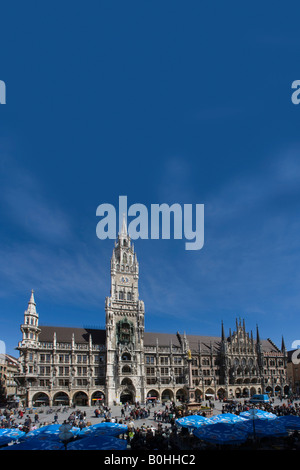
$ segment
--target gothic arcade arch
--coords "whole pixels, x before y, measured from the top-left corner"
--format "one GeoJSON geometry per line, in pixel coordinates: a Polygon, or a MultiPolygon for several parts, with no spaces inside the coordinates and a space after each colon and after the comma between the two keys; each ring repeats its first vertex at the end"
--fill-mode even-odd
{"type": "Polygon", "coordinates": [[[186,401],[187,397],[187,391],[184,389],[182,388],[176,391],[176,401],[178,401],[182,402],[186,401]]]}
{"type": "Polygon", "coordinates": [[[83,391],[78,391],[73,394],[72,401],[73,405],[80,406],[87,406],[88,404],[88,395],[83,391]]]}
{"type": "Polygon", "coordinates": [[[102,404],[104,404],[105,400],[105,395],[103,391],[101,390],[100,390],[93,392],[93,394],[91,396],[91,406],[96,406],[102,404]]]}
{"type": "Polygon", "coordinates": [[[52,401],[53,406],[69,406],[70,402],[70,401],[69,397],[67,393],[62,391],[60,391],[54,394],[52,401]]]}
{"type": "Polygon", "coordinates": [[[34,395],[33,394],[32,400],[33,406],[48,406],[50,403],[50,399],[48,395],[46,393],[42,392],[39,392],[34,395]]]}
{"type": "Polygon", "coordinates": [[[152,399],[150,398],[158,400],[159,398],[159,392],[157,390],[153,389],[151,389],[151,390],[147,392],[147,399],[152,399]]]}
{"type": "Polygon", "coordinates": [[[173,400],[174,399],[174,395],[172,391],[173,390],[167,389],[163,390],[163,391],[161,395],[161,400],[162,402],[169,401],[173,400]]]}

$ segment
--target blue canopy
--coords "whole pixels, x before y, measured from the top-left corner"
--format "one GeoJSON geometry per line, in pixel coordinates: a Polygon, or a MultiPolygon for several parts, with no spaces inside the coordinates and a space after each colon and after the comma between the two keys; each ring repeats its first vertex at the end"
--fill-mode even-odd
{"type": "Polygon", "coordinates": [[[189,428],[196,428],[200,427],[204,425],[210,424],[210,419],[197,415],[190,415],[178,419],[174,422],[179,426],[189,428]]]}
{"type": "Polygon", "coordinates": [[[128,426],[123,424],[108,422],[101,422],[103,423],[98,423],[84,428],[80,431],[78,435],[82,437],[90,435],[96,436],[96,435],[119,436],[120,434],[124,434],[128,432],[128,426]]]}
{"type": "Polygon", "coordinates": [[[55,440],[50,437],[44,434],[45,435],[35,436],[31,437],[23,441],[4,448],[1,450],[62,450],[65,448],[62,442],[58,438],[55,440]]]}
{"type": "Polygon", "coordinates": [[[67,450],[126,450],[127,446],[127,441],[124,439],[120,439],[112,436],[96,435],[90,435],[92,436],[87,436],[82,439],[78,439],[72,442],[67,446],[67,450]]]}
{"type": "Polygon", "coordinates": [[[194,429],[193,433],[196,437],[204,441],[215,444],[228,445],[234,445],[242,443],[246,441],[248,436],[247,432],[237,428],[237,424],[224,423],[220,422],[208,426],[204,426],[200,428],[194,429]]]}
{"type": "Polygon", "coordinates": [[[300,430],[300,417],[295,415],[283,415],[285,416],[280,416],[279,415],[278,420],[286,429],[295,430],[300,430]]]}
{"type": "Polygon", "coordinates": [[[25,436],[27,434],[17,428],[2,428],[4,429],[0,429],[0,446],[4,446],[13,441],[15,441],[25,436]]]}
{"type": "Polygon", "coordinates": [[[236,426],[239,429],[245,432],[249,435],[256,435],[259,437],[275,436],[273,437],[285,436],[288,434],[284,426],[280,422],[279,420],[275,419],[270,420],[262,419],[255,420],[248,420],[242,423],[237,423],[236,426]]]}
{"type": "Polygon", "coordinates": [[[230,413],[223,413],[225,414],[221,414],[215,415],[210,418],[210,422],[215,423],[234,423],[241,422],[245,421],[245,418],[239,415],[237,415],[230,413]]]}
{"type": "Polygon", "coordinates": [[[247,419],[255,419],[272,420],[277,418],[277,416],[275,414],[258,409],[254,409],[240,413],[240,415],[238,415],[247,419]]]}
{"type": "MultiPolygon", "coordinates": [[[[49,425],[43,426],[27,433],[25,437],[25,439],[37,436],[43,435],[43,434],[49,437],[49,438],[53,437],[58,439],[59,433],[60,435],[60,430],[61,424],[53,424],[49,425]]],[[[72,427],[70,431],[72,432],[74,436],[79,434],[80,432],[80,428],[76,427],[72,427]]]]}

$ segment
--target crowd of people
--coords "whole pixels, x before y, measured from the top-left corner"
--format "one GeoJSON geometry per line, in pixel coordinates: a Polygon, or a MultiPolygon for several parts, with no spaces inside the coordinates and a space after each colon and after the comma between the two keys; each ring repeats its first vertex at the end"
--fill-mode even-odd
{"type": "MultiPolygon", "coordinates": [[[[291,414],[296,416],[300,416],[300,403],[294,398],[290,398],[285,401],[280,398],[281,404],[275,404],[275,400],[271,398],[270,403],[262,403],[255,405],[255,407],[274,414],[278,416],[289,415],[291,414]]],[[[248,411],[252,406],[247,400],[242,401],[244,402],[238,401],[230,400],[227,402],[223,402],[222,407],[222,413],[231,413],[238,414],[244,411],[248,411]]]]}
{"type": "MultiPolygon", "coordinates": [[[[178,406],[173,402],[163,405],[149,402],[145,405],[136,404],[124,404],[118,409],[117,416],[113,416],[112,409],[104,405],[97,406],[89,417],[85,410],[68,407],[64,409],[64,418],[60,412],[60,423],[68,423],[81,429],[92,424],[94,418],[99,418],[100,422],[107,421],[127,425],[128,432],[121,437],[127,439],[128,449],[137,450],[143,449],[147,450],[170,451],[204,449],[211,446],[199,440],[187,428],[176,426],[176,420],[187,415],[194,414],[182,405],[178,406]]],[[[59,423],[57,410],[49,410],[45,421],[45,412],[41,413],[40,409],[32,410],[15,408],[0,410],[0,428],[17,428],[23,431],[28,432],[48,424],[59,423]]],[[[257,408],[274,413],[278,416],[290,414],[300,416],[300,403],[290,398],[279,404],[271,400],[269,404],[260,404],[257,408]]],[[[251,408],[248,401],[222,400],[222,410],[219,406],[219,413],[233,413],[238,414],[251,408]]],[[[288,437],[286,443],[291,446],[300,445],[300,438],[297,431],[288,437]]],[[[205,410],[201,414],[205,417],[205,410]]]]}

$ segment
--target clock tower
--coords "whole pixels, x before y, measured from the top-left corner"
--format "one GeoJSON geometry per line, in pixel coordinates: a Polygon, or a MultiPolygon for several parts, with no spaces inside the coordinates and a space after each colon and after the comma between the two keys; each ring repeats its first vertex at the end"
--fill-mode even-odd
{"type": "Polygon", "coordinates": [[[107,402],[109,406],[115,402],[119,403],[134,402],[144,402],[145,398],[144,350],[144,303],[139,298],[138,284],[139,274],[139,266],[131,239],[127,232],[125,217],[124,215],[122,228],[115,243],[111,260],[111,288],[110,297],[106,298],[105,308],[106,314],[106,340],[107,360],[106,383],[107,402]]]}

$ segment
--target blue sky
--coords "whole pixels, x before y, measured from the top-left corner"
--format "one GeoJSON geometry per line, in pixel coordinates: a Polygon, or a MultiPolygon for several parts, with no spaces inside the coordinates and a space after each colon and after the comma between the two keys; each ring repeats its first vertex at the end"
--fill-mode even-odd
{"type": "Polygon", "coordinates": [[[235,317],[244,318],[249,332],[259,326],[262,339],[269,337],[280,347],[283,334],[288,350],[299,335],[300,275],[300,108],[291,103],[291,83],[300,78],[300,44],[297,2],[262,4],[258,2],[214,2],[210,5],[197,1],[34,2],[30,1],[1,5],[0,56],[0,79],[6,82],[8,103],[0,108],[0,238],[0,336],[10,354],[18,355],[14,349],[21,338],[20,327],[30,294],[34,290],[41,324],[68,326],[105,326],[104,302],[110,288],[110,262],[113,240],[100,241],[96,236],[96,209],[101,202],[117,205],[119,195],[128,195],[128,204],[141,203],[149,207],[153,203],[205,204],[205,244],[201,251],[185,251],[184,240],[136,240],[135,245],[140,265],[140,297],[145,301],[147,330],[219,336],[223,319],[226,332],[235,328],[235,317]]]}

